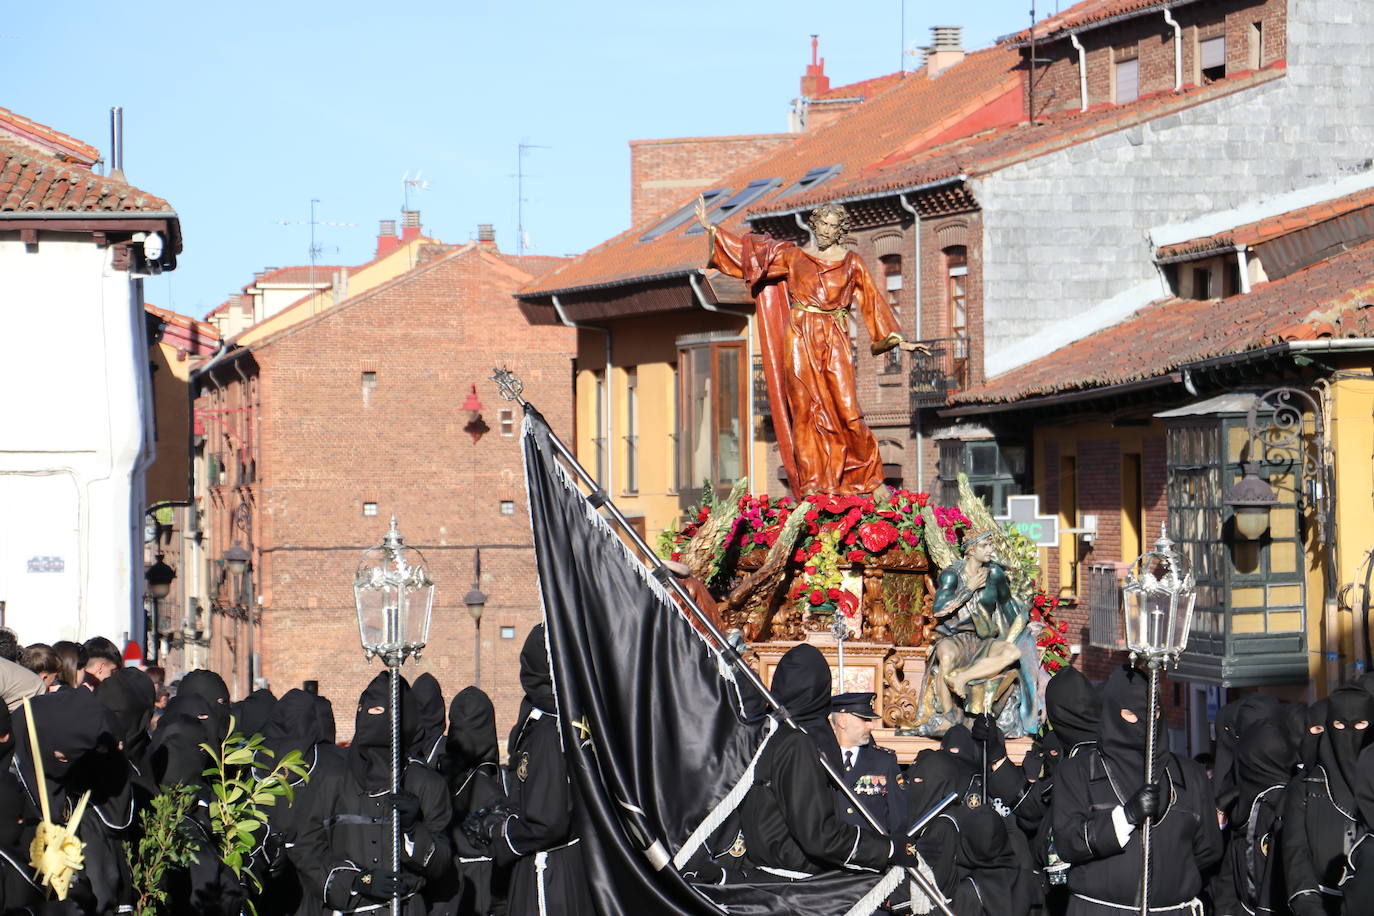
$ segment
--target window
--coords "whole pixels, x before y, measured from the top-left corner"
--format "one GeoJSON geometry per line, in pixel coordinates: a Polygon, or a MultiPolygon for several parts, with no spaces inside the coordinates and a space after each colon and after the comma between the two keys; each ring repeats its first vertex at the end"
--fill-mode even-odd
{"type": "MultiPolygon", "coordinates": [[[[696,200],[694,200],[645,233],[640,238],[641,242],[650,241],[677,229],[695,217],[696,200]]],[[[731,188],[717,188],[705,192],[701,195],[704,199],[708,210],[716,202],[722,199],[730,193],[731,188]]]]}
{"type": "Polygon", "coordinates": [[[1226,44],[1224,34],[1216,37],[1204,40],[1199,42],[1199,62],[1203,84],[1218,81],[1226,76],[1226,44]]]}
{"type": "Polygon", "coordinates": [[[500,638],[504,640],[511,640],[515,639],[516,633],[516,628],[513,626],[500,626],[500,638]]]}
{"type": "Polygon", "coordinates": [[[514,434],[514,418],[512,409],[500,409],[499,414],[500,434],[505,437],[512,437],[514,434]]]}
{"type": "Polygon", "coordinates": [[[599,370],[593,373],[595,381],[594,390],[594,413],[595,419],[593,443],[595,450],[595,473],[598,484],[605,489],[610,486],[606,478],[608,469],[606,447],[606,383],[604,371],[599,370]]]}
{"type": "Polygon", "coordinates": [[[373,389],[377,387],[377,371],[361,371],[361,378],[362,386],[366,389],[373,389]]]}
{"type": "MultiPolygon", "coordinates": [[[[893,254],[880,257],[883,273],[883,284],[889,305],[898,321],[901,326],[901,316],[900,295],[904,285],[902,270],[902,259],[900,255],[893,254]]],[[[902,369],[902,352],[899,347],[885,352],[880,371],[883,375],[900,373],[902,369]]]]}
{"type": "Polygon", "coordinates": [[[1212,271],[1208,268],[1193,268],[1192,273],[1192,299],[1199,300],[1205,300],[1213,297],[1212,280],[1212,271]]]}
{"type": "Polygon", "coordinates": [[[1115,103],[1120,104],[1125,104],[1136,100],[1139,96],[1139,58],[1118,61],[1115,65],[1115,103]]]}
{"type": "MultiPolygon", "coordinates": [[[[721,222],[733,212],[742,208],[779,184],[779,179],[775,178],[752,180],[746,187],[721,203],[707,215],[713,224],[721,222]]],[[[691,235],[704,233],[704,229],[699,223],[693,222],[684,234],[691,235]]]]}
{"type": "Polygon", "coordinates": [[[678,488],[682,505],[691,505],[699,496],[703,481],[709,479],[718,492],[726,492],[744,472],[744,450],[747,446],[744,426],[747,410],[748,375],[744,341],[737,338],[714,340],[708,335],[679,339],[679,416],[681,422],[678,431],[680,473],[678,488]]]}
{"type": "Polygon", "coordinates": [[[946,313],[948,321],[948,336],[958,343],[952,350],[951,371],[959,389],[968,387],[968,363],[966,343],[968,336],[967,297],[967,248],[962,245],[945,249],[947,283],[946,288],[946,313]]]}
{"type": "Polygon", "coordinates": [[[499,505],[500,514],[507,516],[514,515],[515,511],[515,504],[513,500],[500,500],[499,505]]]}
{"type": "Polygon", "coordinates": [[[376,502],[363,502],[363,515],[367,517],[378,516],[378,506],[376,502]]]}
{"type": "Polygon", "coordinates": [[[994,515],[1004,515],[1007,510],[1006,497],[1021,494],[1026,471],[1026,448],[1018,445],[1004,445],[993,439],[976,440],[944,440],[939,442],[939,498],[942,505],[958,505],[958,474],[965,474],[973,492],[986,500],[994,515]]]}
{"type": "Polygon", "coordinates": [[[814,188],[840,172],[841,166],[837,164],[828,166],[810,169],[803,177],[779,195],[780,199],[814,188]]]}
{"type": "Polygon", "coordinates": [[[1247,54],[1247,65],[1250,70],[1260,69],[1264,64],[1263,41],[1263,24],[1259,22],[1252,22],[1249,27],[1247,54]]]}
{"type": "Polygon", "coordinates": [[[626,390],[625,481],[625,491],[629,493],[638,493],[637,456],[638,416],[637,367],[627,367],[625,371],[626,375],[626,390]]]}

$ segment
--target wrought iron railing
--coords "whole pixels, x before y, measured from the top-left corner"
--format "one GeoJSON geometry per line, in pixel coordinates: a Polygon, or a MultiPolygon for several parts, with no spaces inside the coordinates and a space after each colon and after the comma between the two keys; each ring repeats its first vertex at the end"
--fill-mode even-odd
{"type": "Polygon", "coordinates": [[[1089,612],[1089,642],[1092,646],[1112,650],[1125,649],[1121,603],[1121,588],[1122,564],[1088,564],[1085,577],[1086,593],[1089,612]]]}
{"type": "Polygon", "coordinates": [[[910,377],[911,404],[913,408],[945,405],[951,395],[968,386],[968,339],[962,337],[922,340],[930,350],[929,354],[915,353],[910,354],[912,366],[910,377]]]}

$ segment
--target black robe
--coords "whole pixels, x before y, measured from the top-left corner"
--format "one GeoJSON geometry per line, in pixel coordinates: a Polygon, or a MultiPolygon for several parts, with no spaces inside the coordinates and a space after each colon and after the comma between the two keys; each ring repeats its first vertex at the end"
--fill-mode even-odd
{"type": "MultiPolygon", "coordinates": [[[[1115,671],[1104,690],[1097,746],[1061,763],[1057,770],[1050,812],[1056,853],[1071,865],[1068,877],[1070,915],[1121,912],[1103,904],[1128,906],[1137,905],[1142,863],[1142,832],[1139,826],[1129,832],[1124,845],[1118,836],[1112,812],[1126,803],[1143,784],[1148,699],[1145,674],[1133,668],[1115,671]],[[1137,722],[1129,723],[1120,716],[1122,709],[1133,713],[1137,722]]],[[[1149,902],[1152,907],[1170,907],[1195,899],[1203,889],[1203,873],[1221,861],[1222,841],[1216,819],[1213,789],[1203,769],[1195,763],[1161,751],[1156,769],[1167,807],[1152,827],[1152,877],[1149,902]]]]}
{"type": "MultiPolygon", "coordinates": [[[[1343,886],[1342,916],[1364,916],[1374,900],[1374,747],[1364,749],[1358,759],[1355,792],[1360,819],[1364,832],[1356,842],[1347,858],[1350,876],[1343,886]]],[[[1366,675],[1359,683],[1369,690],[1370,676],[1366,675]]]]}
{"type": "Polygon", "coordinates": [[[475,811],[506,799],[506,793],[499,764],[494,707],[489,697],[477,687],[469,686],[459,693],[450,704],[447,732],[439,767],[448,784],[453,812],[451,833],[454,866],[450,885],[430,898],[445,908],[432,907],[432,911],[464,916],[489,913],[498,905],[504,905],[509,877],[506,872],[496,875],[490,849],[476,844],[459,828],[464,820],[475,811]]]}
{"type": "Polygon", "coordinates": [[[1216,916],[1242,916],[1271,911],[1276,904],[1281,906],[1288,894],[1283,893],[1282,869],[1277,856],[1278,836],[1285,787],[1296,764],[1297,748],[1287,731],[1272,721],[1249,726],[1235,744],[1235,801],[1227,828],[1228,840],[1225,858],[1214,887],[1224,886],[1224,892],[1212,894],[1216,916]]]}
{"type": "Polygon", "coordinates": [[[417,677],[412,687],[420,718],[420,725],[418,738],[408,751],[410,758],[422,764],[437,769],[445,747],[445,706],[441,686],[431,673],[426,672],[417,677]]]}
{"type": "Polygon", "coordinates": [[[1337,690],[1327,698],[1325,730],[1319,735],[1315,765],[1303,768],[1285,791],[1281,844],[1289,906],[1297,916],[1317,916],[1324,913],[1334,916],[1340,912],[1342,897],[1340,886],[1347,858],[1360,835],[1354,788],[1359,753],[1374,735],[1374,727],[1356,731],[1351,724],[1363,720],[1374,723],[1374,698],[1360,688],[1348,687],[1337,690]]]}

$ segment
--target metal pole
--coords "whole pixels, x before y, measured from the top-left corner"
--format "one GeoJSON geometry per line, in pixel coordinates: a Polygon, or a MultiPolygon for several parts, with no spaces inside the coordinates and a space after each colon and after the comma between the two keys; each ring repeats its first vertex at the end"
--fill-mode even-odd
{"type": "MultiPolygon", "coordinates": [[[[1156,777],[1155,769],[1157,716],[1159,696],[1159,678],[1160,660],[1153,657],[1148,661],[1149,679],[1149,693],[1147,739],[1145,766],[1145,786],[1154,785],[1156,777]]],[[[1141,916],[1149,916],[1152,818],[1147,817],[1142,824],[1142,859],[1140,909],[1141,916]]]]}
{"type": "Polygon", "coordinates": [[[480,626],[480,617],[475,620],[475,648],[474,657],[475,661],[474,668],[474,685],[480,688],[481,674],[481,660],[480,655],[481,649],[480,626]]]}
{"type": "MultiPolygon", "coordinates": [[[[667,568],[661,560],[561,439],[550,428],[548,437],[555,450],[567,463],[578,478],[593,491],[592,497],[586,497],[594,506],[606,509],[623,533],[652,564],[654,577],[677,595],[716,644],[717,650],[759,693],[764,700],[786,725],[804,733],[763,683],[754,669],[745,662],[679,581],[667,568]]],[[[817,759],[831,781],[845,798],[875,831],[886,837],[887,831],[828,760],[818,751],[817,759]]],[[[914,867],[906,867],[907,874],[944,916],[954,916],[937,887],[929,878],[914,867]]],[[[518,388],[508,389],[497,369],[497,379],[504,399],[514,400],[528,411],[534,409],[519,393],[518,388]]]]}
{"type": "MultiPolygon", "coordinates": [[[[391,788],[392,797],[391,814],[391,872],[399,877],[400,871],[400,855],[401,833],[397,803],[397,796],[400,790],[400,726],[399,703],[399,665],[393,658],[390,668],[391,788]]],[[[391,903],[392,916],[401,916],[401,891],[399,883],[394,892],[391,903]]]]}

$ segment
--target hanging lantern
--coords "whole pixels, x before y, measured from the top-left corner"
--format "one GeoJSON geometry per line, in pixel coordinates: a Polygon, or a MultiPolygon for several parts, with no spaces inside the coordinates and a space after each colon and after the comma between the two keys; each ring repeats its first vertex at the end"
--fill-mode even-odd
{"type": "Polygon", "coordinates": [[[409,656],[418,657],[427,643],[435,585],[429,577],[423,557],[416,549],[404,546],[394,515],[380,545],[364,551],[355,576],[354,589],[361,643],[367,658],[380,655],[389,667],[397,667],[409,656]]]}
{"type": "Polygon", "coordinates": [[[1186,558],[1175,551],[1174,545],[1161,526],[1161,535],[1154,548],[1136,560],[1126,578],[1123,588],[1123,610],[1127,648],[1133,655],[1152,660],[1176,660],[1187,645],[1195,599],[1195,582],[1186,558]]]}
{"type": "Polygon", "coordinates": [[[1233,509],[1236,533],[1246,540],[1258,540],[1266,533],[1270,523],[1270,511],[1278,502],[1277,496],[1271,486],[1258,475],[1259,465],[1255,462],[1245,462],[1242,466],[1243,476],[1225,495],[1224,502],[1233,509]]]}

